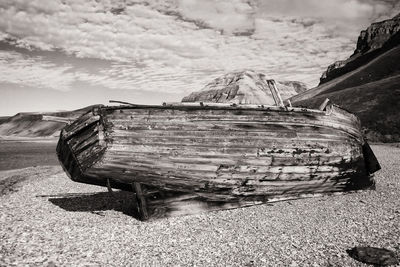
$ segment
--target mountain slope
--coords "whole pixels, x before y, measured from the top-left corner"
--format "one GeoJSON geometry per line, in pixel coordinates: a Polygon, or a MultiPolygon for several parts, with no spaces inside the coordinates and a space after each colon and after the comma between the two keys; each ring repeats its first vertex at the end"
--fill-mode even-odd
{"type": "Polygon", "coordinates": [[[398,45],[400,35],[400,14],[391,19],[371,24],[371,26],[361,32],[357,42],[356,48],[353,54],[347,59],[342,61],[338,61],[329,66],[320,79],[320,85],[321,85],[333,79],[351,71],[367,63],[383,53],[398,45]]]}
{"type": "Polygon", "coordinates": [[[10,118],[10,116],[1,116],[0,119],[0,124],[1,124],[6,121],[6,120],[10,118]]]}
{"type": "Polygon", "coordinates": [[[289,99],[294,103],[311,98],[315,96],[345,89],[351,87],[357,86],[400,74],[400,45],[382,54],[366,64],[354,70],[316,87],[292,97],[289,99]]]}
{"type": "MultiPolygon", "coordinates": [[[[232,72],[215,79],[199,91],[191,93],[190,95],[183,98],[181,102],[208,102],[225,103],[248,104],[258,104],[275,105],[275,103],[268,84],[266,75],[250,70],[245,70],[247,71],[232,72]]],[[[303,83],[292,81],[280,81],[276,82],[276,86],[280,92],[282,99],[284,100],[294,95],[307,89],[303,83]]]]}
{"type": "Polygon", "coordinates": [[[342,90],[319,95],[312,98],[296,102],[296,105],[304,106],[312,108],[317,108],[327,97],[334,103],[339,103],[340,106],[358,115],[361,121],[368,139],[373,141],[396,142],[400,141],[400,124],[399,111],[398,107],[400,102],[400,74],[394,76],[358,86],[347,88],[342,90]]]}
{"type": "Polygon", "coordinates": [[[357,47],[353,55],[342,64],[335,64],[336,73],[334,67],[322,76],[327,79],[322,80],[319,86],[290,98],[294,105],[315,108],[319,106],[326,98],[359,116],[368,137],[373,141],[400,142],[400,116],[398,116],[398,107],[400,100],[400,17],[396,15],[394,19],[372,24],[366,31],[362,31],[357,43],[357,47]]]}
{"type": "Polygon", "coordinates": [[[19,113],[0,122],[0,136],[7,136],[30,137],[45,137],[58,136],[60,131],[66,124],[61,122],[47,121],[43,120],[43,116],[50,116],[68,118],[76,118],[93,108],[95,106],[90,106],[84,108],[72,111],[56,112],[42,112],[44,113],[35,112],[19,113]]]}

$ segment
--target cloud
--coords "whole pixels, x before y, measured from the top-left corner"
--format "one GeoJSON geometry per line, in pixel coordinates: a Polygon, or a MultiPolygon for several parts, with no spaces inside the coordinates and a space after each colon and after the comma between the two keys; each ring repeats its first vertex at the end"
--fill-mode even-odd
{"type": "MultiPolygon", "coordinates": [[[[59,65],[45,60],[41,57],[31,57],[18,52],[0,51],[0,83],[6,83],[18,85],[24,87],[32,87],[57,90],[63,92],[70,91],[76,83],[83,83],[95,86],[118,90],[134,90],[133,84],[139,85],[140,89],[148,87],[157,90],[161,80],[165,86],[173,88],[177,81],[179,81],[179,75],[171,76],[164,76],[160,72],[158,79],[154,79],[150,81],[147,80],[145,75],[141,74],[137,75],[132,75],[135,71],[135,67],[116,64],[106,69],[101,69],[94,73],[79,69],[70,64],[59,65]]],[[[169,92],[175,93],[173,89],[169,92]]]]}
{"type": "Polygon", "coordinates": [[[32,86],[48,88],[63,91],[67,91],[70,89],[69,85],[74,81],[74,77],[65,73],[70,67],[59,66],[31,58],[25,58],[22,54],[14,52],[8,52],[0,51],[0,82],[5,82],[17,84],[21,86],[32,86]]]}
{"type": "Polygon", "coordinates": [[[266,73],[270,78],[303,81],[310,86],[316,85],[323,70],[335,60],[346,58],[354,49],[358,32],[369,25],[371,19],[388,16],[396,3],[385,1],[336,0],[336,2],[312,0],[229,1],[225,0],[185,1],[178,0],[158,1],[119,1],[99,0],[95,1],[63,0],[44,1],[38,0],[2,0],[0,4],[0,40],[7,41],[14,40],[15,51],[2,51],[0,63],[0,81],[10,80],[21,85],[28,84],[65,91],[70,90],[78,81],[111,89],[118,89],[186,94],[202,87],[212,79],[227,72],[242,69],[253,69],[266,73]],[[76,58],[89,61],[93,59],[107,63],[102,66],[82,64],[72,61],[65,62],[60,54],[69,55],[76,58]],[[54,59],[17,52],[17,46],[33,51],[53,51],[54,59]]]}
{"type": "Polygon", "coordinates": [[[385,1],[367,0],[368,1],[354,0],[339,0],[331,1],[309,0],[270,0],[268,1],[261,1],[258,10],[260,16],[276,16],[291,17],[303,19],[317,19],[324,28],[332,34],[336,36],[340,36],[354,39],[361,29],[365,28],[378,19],[389,18],[393,12],[393,8],[392,4],[385,1]]]}
{"type": "Polygon", "coordinates": [[[215,1],[213,0],[204,0],[204,1],[188,0],[184,1],[180,0],[176,8],[180,15],[187,20],[199,22],[203,25],[206,25],[211,28],[220,30],[225,34],[238,34],[254,30],[254,19],[255,9],[250,1],[230,0],[215,1]]]}

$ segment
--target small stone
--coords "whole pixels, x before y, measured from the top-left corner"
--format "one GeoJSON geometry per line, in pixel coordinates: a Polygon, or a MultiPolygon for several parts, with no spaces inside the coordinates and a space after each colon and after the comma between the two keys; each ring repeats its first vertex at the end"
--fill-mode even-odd
{"type": "Polygon", "coordinates": [[[354,247],[346,252],[350,255],[349,256],[359,261],[364,263],[382,266],[387,266],[399,264],[399,262],[394,252],[387,249],[382,248],[368,247],[354,247]]]}

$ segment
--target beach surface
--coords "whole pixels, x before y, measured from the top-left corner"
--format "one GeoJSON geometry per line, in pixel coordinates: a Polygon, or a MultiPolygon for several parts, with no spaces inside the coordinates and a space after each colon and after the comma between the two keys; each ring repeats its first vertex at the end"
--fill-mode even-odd
{"type": "Polygon", "coordinates": [[[400,148],[392,145],[372,145],[373,149],[383,169],[376,173],[376,190],[370,190],[344,195],[295,200],[189,216],[171,218],[148,222],[141,222],[132,216],[133,199],[132,193],[116,191],[112,197],[105,188],[72,182],[58,165],[49,159],[55,156],[47,146],[50,155],[43,154],[42,160],[36,164],[7,163],[7,158],[19,161],[19,157],[13,158],[12,151],[24,153],[23,148],[13,149],[10,143],[6,151],[3,141],[0,145],[1,155],[0,192],[0,266],[95,266],[99,265],[120,266],[275,266],[367,266],[349,257],[345,251],[355,246],[372,246],[385,248],[395,251],[399,257],[400,246],[400,148]]]}

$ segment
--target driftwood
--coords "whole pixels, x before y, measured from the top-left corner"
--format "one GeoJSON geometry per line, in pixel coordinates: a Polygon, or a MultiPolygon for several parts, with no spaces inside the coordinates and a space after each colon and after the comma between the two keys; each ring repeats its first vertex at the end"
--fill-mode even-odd
{"type": "Polygon", "coordinates": [[[78,118],[63,117],[51,116],[46,115],[42,115],[42,120],[44,121],[48,121],[59,122],[68,124],[72,122],[78,118]]]}

